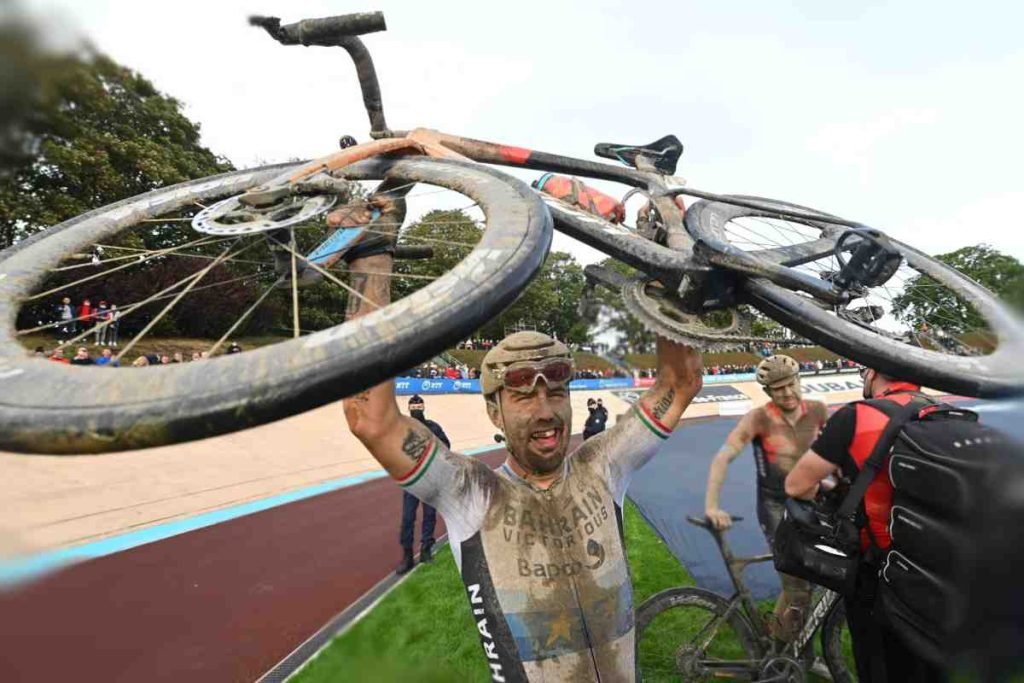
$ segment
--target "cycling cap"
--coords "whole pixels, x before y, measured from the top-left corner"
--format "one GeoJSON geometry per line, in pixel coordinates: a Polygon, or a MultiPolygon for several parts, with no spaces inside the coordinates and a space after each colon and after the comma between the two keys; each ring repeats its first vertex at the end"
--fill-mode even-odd
{"type": "Polygon", "coordinates": [[[779,354],[771,356],[761,361],[756,368],[756,379],[763,386],[770,387],[787,382],[799,375],[799,364],[791,357],[779,354]]]}
{"type": "Polygon", "coordinates": [[[481,364],[481,389],[485,397],[497,392],[504,384],[504,371],[509,366],[520,361],[539,361],[554,358],[565,358],[571,361],[571,355],[568,348],[561,342],[545,334],[534,331],[515,332],[508,336],[490,350],[484,357],[481,364]]]}

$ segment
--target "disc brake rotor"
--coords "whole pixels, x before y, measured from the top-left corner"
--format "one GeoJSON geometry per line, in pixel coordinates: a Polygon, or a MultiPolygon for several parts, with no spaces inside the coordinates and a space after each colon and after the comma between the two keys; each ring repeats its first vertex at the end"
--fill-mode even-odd
{"type": "Polygon", "coordinates": [[[216,235],[237,235],[271,231],[306,222],[327,212],[337,201],[337,196],[324,194],[308,196],[303,195],[289,196],[267,206],[256,207],[243,204],[240,200],[241,195],[223,200],[202,210],[192,219],[192,227],[202,233],[216,235]]]}

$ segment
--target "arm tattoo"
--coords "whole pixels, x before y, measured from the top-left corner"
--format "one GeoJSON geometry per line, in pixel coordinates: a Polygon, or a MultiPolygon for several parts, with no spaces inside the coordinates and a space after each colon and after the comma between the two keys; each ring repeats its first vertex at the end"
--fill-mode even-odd
{"type": "Polygon", "coordinates": [[[410,428],[403,442],[402,449],[405,454],[414,462],[418,462],[423,456],[430,441],[429,437],[419,433],[416,429],[410,428]]]}
{"type": "Polygon", "coordinates": [[[674,402],[675,394],[675,390],[670,388],[665,395],[660,398],[652,409],[653,415],[660,420],[669,410],[674,402]]]}

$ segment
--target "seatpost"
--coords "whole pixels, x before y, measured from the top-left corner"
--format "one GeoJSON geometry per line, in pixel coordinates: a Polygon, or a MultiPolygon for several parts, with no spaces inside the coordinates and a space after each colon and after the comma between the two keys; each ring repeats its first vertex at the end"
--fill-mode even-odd
{"type": "Polygon", "coordinates": [[[364,106],[370,120],[372,137],[376,139],[394,136],[387,126],[384,113],[381,92],[373,61],[367,48],[358,35],[387,30],[383,15],[380,11],[304,20],[291,24],[281,25],[279,18],[256,16],[249,17],[249,23],[262,28],[277,41],[285,45],[341,46],[347,51],[355,66],[363,97],[364,106]]]}

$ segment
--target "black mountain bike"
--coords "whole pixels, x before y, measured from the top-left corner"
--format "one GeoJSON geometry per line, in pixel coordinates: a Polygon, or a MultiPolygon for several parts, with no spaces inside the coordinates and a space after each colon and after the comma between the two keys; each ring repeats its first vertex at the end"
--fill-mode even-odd
{"type": "Polygon", "coordinates": [[[857,679],[844,651],[845,611],[838,593],[817,589],[804,625],[792,642],[782,646],[771,637],[765,617],[761,614],[742,578],[742,572],[749,564],[772,561],[770,554],[747,557],[734,557],[723,534],[703,518],[687,517],[689,522],[708,530],[716,541],[735,589],[730,597],[695,587],[680,587],[665,590],[653,596],[638,608],[636,616],[638,664],[643,682],[696,681],[729,679],[799,683],[816,678],[809,675],[816,667],[815,634],[820,638],[820,654],[830,678],[837,683],[851,683],[857,679]]]}
{"type": "MultiPolygon", "coordinates": [[[[282,24],[271,17],[250,20],[285,45],[342,46],[354,60],[371,126],[368,144],[343,136],[340,151],[315,161],[242,170],[157,189],[63,222],[0,252],[0,448],[24,452],[73,453],[113,451],[178,442],[236,430],[292,415],[370,387],[450,347],[513,302],[544,262],[554,228],[602,251],[639,273],[629,279],[595,266],[586,270],[590,282],[620,289],[627,308],[656,333],[708,349],[761,340],[749,330],[754,309],[822,346],[887,373],[951,392],[988,397],[1018,393],[1024,385],[1022,324],[980,285],[923,253],[860,224],[784,202],[714,194],[688,188],[674,173],[683,147],[673,135],[647,145],[597,144],[595,154],[621,163],[617,166],[424,130],[396,131],[387,126],[373,61],[359,36],[386,28],[380,12],[282,24]],[[45,362],[26,350],[60,326],[52,312],[68,294],[118,300],[122,363],[147,335],[174,332],[176,315],[200,323],[213,355],[256,318],[288,327],[275,344],[202,362],[115,371],[45,362]],[[436,268],[424,270],[422,262],[398,262],[393,277],[393,304],[351,322],[344,322],[344,298],[355,296],[338,255],[380,234],[398,235],[397,256],[429,257],[436,268]],[[494,166],[508,166],[621,183],[644,206],[625,221],[608,220],[537,192],[494,166]],[[967,357],[919,338],[916,311],[924,301],[934,320],[953,308],[972,311],[979,322],[969,344],[982,352],[967,357]],[[331,234],[322,219],[329,210],[377,205],[387,198],[389,211],[331,234]],[[234,308],[211,304],[206,296],[217,289],[233,291],[234,308]],[[312,315],[306,301],[337,302],[337,315],[312,315]],[[701,199],[684,211],[681,196],[701,199]]],[[[78,334],[62,343],[73,345],[110,321],[78,321],[78,334]]],[[[948,333],[961,338],[966,332],[951,316],[948,333]]]]}

